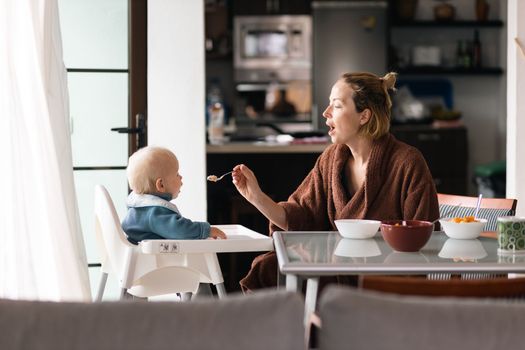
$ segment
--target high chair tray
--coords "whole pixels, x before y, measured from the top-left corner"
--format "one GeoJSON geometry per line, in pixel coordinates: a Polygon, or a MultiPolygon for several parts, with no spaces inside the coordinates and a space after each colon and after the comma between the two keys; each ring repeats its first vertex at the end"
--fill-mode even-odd
{"type": "Polygon", "coordinates": [[[273,250],[273,239],[249,229],[241,225],[231,224],[233,225],[213,225],[226,233],[228,239],[180,240],[145,240],[140,242],[139,246],[143,253],[149,254],[170,253],[212,253],[235,252],[264,251],[269,251],[273,250]]]}

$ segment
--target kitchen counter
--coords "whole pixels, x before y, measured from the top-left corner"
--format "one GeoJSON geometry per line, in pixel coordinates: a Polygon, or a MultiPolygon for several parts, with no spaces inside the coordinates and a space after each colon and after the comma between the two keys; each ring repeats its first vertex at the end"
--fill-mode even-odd
{"type": "Polygon", "coordinates": [[[225,143],[221,145],[212,145],[208,144],[206,147],[207,154],[222,154],[226,153],[230,154],[235,153],[301,153],[322,153],[331,143],[324,143],[320,144],[316,143],[308,144],[290,144],[284,143],[264,142],[260,141],[258,142],[235,142],[225,143]]]}

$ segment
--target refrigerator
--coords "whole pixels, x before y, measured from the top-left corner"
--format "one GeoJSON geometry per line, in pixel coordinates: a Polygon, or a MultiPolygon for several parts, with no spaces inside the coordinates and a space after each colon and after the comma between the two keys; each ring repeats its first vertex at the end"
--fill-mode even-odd
{"type": "Polygon", "coordinates": [[[322,113],[328,104],[331,87],[338,78],[345,72],[366,71],[382,76],[386,73],[387,61],[387,14],[388,6],[386,1],[314,1],[312,5],[313,26],[313,106],[312,110],[315,127],[320,130],[327,130],[322,113]]]}

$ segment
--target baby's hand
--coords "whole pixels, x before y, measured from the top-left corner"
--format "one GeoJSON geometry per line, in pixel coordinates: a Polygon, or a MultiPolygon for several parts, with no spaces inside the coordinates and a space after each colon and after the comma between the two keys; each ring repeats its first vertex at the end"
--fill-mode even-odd
{"type": "Polygon", "coordinates": [[[225,233],[221,230],[215,227],[211,227],[210,232],[210,237],[214,239],[227,239],[227,237],[225,233]]]}

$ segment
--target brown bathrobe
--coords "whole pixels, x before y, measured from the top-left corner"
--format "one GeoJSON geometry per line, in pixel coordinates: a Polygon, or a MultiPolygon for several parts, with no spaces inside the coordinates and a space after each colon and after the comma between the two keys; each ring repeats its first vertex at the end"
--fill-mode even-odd
{"type": "MultiPolygon", "coordinates": [[[[415,148],[399,141],[389,134],[374,142],[368,163],[366,177],[363,185],[353,196],[347,191],[344,167],[347,161],[352,155],[350,150],[345,144],[333,144],[320,155],[314,167],[301,184],[286,202],[279,203],[285,210],[288,222],[288,230],[293,231],[305,230],[312,231],[325,231],[336,230],[334,220],[351,218],[383,220],[396,219],[413,219],[433,221],[439,217],[439,210],[436,190],[431,174],[421,153],[415,148]]],[[[259,256],[254,260],[250,271],[240,282],[243,291],[275,286],[277,282],[277,259],[274,251],[259,256]]],[[[272,224],[270,224],[270,233],[282,229],[272,224]]]]}

